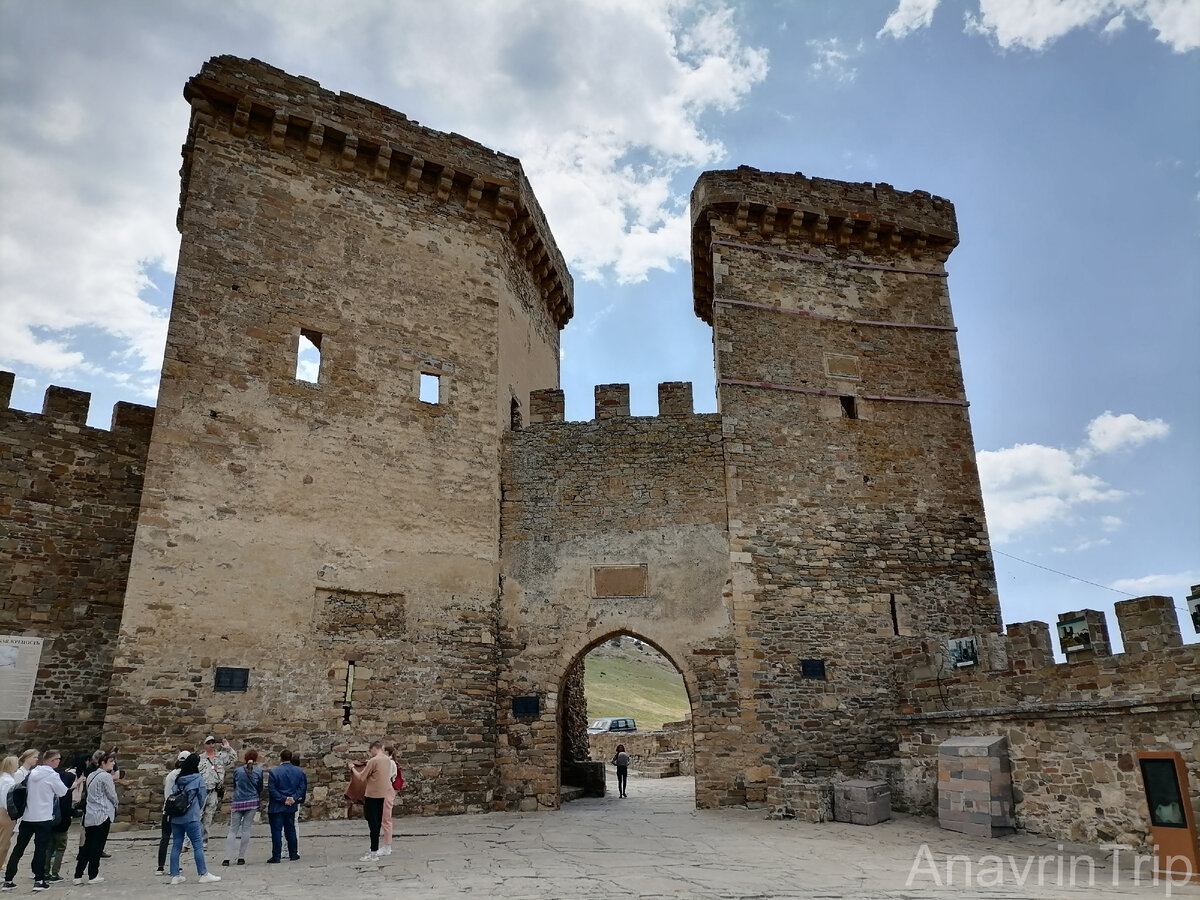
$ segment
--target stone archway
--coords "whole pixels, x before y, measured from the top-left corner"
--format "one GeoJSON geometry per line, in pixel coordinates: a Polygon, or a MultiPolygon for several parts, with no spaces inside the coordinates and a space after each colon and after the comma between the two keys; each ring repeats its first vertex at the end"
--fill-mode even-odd
{"type": "MultiPolygon", "coordinates": [[[[668,733],[661,730],[644,731],[620,737],[629,747],[629,751],[648,772],[652,769],[651,757],[667,757],[678,743],[681,757],[685,755],[689,771],[694,758],[692,721],[696,694],[694,680],[691,686],[685,671],[668,651],[642,633],[626,628],[599,636],[578,651],[567,664],[561,678],[558,697],[559,799],[564,802],[578,795],[597,796],[604,794],[605,762],[609,748],[598,757],[592,752],[592,742],[586,731],[588,721],[584,680],[585,660],[591,652],[616,638],[630,638],[646,645],[668,662],[681,678],[688,703],[687,726],[685,730],[668,733]]],[[[604,738],[601,742],[608,744],[616,740],[604,738]]]]}

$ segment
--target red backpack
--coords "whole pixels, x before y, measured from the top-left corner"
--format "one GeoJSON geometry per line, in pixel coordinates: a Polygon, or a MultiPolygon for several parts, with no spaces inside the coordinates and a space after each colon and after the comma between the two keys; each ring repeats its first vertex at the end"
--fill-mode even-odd
{"type": "Polygon", "coordinates": [[[401,768],[397,765],[397,773],[395,777],[392,781],[392,785],[393,789],[398,791],[403,789],[405,784],[401,768]]]}

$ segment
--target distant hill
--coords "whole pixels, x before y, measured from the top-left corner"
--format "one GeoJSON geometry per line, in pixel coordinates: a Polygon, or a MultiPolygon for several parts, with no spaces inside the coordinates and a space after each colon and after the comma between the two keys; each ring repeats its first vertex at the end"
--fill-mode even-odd
{"type": "Polygon", "coordinates": [[[629,716],[636,719],[639,731],[659,730],[664,722],[681,721],[689,715],[690,707],[682,677],[671,663],[647,645],[639,645],[629,639],[623,639],[620,648],[604,643],[585,658],[585,691],[589,720],[601,717],[629,716]]]}

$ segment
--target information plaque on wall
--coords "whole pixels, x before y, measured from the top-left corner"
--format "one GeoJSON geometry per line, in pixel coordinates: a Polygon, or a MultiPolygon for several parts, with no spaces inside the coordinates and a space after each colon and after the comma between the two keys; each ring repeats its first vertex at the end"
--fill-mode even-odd
{"type": "Polygon", "coordinates": [[[0,720],[27,720],[29,712],[40,660],[43,638],[18,635],[0,635],[0,720]]]}

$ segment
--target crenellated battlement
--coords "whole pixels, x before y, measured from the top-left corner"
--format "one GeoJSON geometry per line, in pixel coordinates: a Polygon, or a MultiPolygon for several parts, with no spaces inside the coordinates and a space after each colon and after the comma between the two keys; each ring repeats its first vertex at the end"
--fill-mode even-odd
{"type": "MultiPolygon", "coordinates": [[[[11,409],[10,405],[15,376],[12,372],[0,371],[0,411],[14,417],[20,417],[27,426],[39,423],[95,433],[104,434],[106,430],[89,427],[87,421],[90,411],[91,393],[55,385],[48,386],[45,392],[42,411],[37,413],[11,409]]],[[[120,401],[114,404],[109,433],[148,445],[154,418],[154,407],[120,401]]]]}
{"type": "MultiPolygon", "coordinates": [[[[940,266],[959,241],[954,205],[949,201],[924,191],[900,192],[887,183],[852,183],[795,174],[764,172],[745,165],[735,170],[703,172],[691,194],[693,289],[696,315],[711,325],[714,287],[713,252],[725,239],[753,240],[785,253],[784,247],[800,244],[832,247],[838,254],[854,251],[870,255],[928,257],[940,266]]],[[[864,267],[910,271],[904,266],[869,265],[864,267]]],[[[917,268],[917,274],[944,275],[934,268],[917,268]]]]}
{"type": "MultiPolygon", "coordinates": [[[[630,385],[626,383],[595,385],[594,421],[630,417],[630,385]]],[[[692,382],[665,382],[658,385],[658,417],[677,417],[694,415],[692,382]]],[[[530,425],[565,422],[565,397],[562,389],[543,389],[531,392],[529,397],[530,425]]]]}
{"type": "Polygon", "coordinates": [[[402,191],[428,195],[443,203],[454,201],[469,213],[495,221],[506,233],[539,290],[553,320],[560,330],[573,316],[573,281],[518,159],[497,152],[464,137],[427,128],[382,105],[350,94],[326,90],[309,77],[293,76],[260,61],[220,55],[209,60],[185,87],[184,96],[192,104],[192,118],[184,156],[178,221],[182,225],[187,199],[194,142],[204,129],[214,129],[283,152],[402,191]]]}
{"type": "Polygon", "coordinates": [[[1006,635],[991,633],[953,638],[974,637],[977,648],[976,662],[969,663],[945,641],[917,639],[893,654],[902,694],[901,713],[915,715],[977,714],[998,715],[1029,708],[1079,708],[1190,702],[1192,695],[1200,691],[1200,644],[1185,645],[1172,597],[1149,596],[1116,603],[1116,617],[1125,652],[1113,654],[1104,612],[1087,608],[1058,615],[1059,645],[1066,661],[1055,662],[1050,624],[1038,621],[1009,624],[1006,635]]]}

